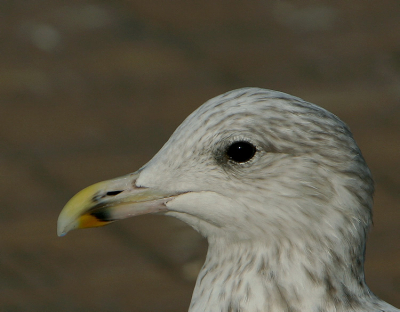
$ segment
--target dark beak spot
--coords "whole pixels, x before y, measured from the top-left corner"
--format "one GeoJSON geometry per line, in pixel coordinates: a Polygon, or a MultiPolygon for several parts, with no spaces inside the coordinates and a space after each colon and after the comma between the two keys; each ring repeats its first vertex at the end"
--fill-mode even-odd
{"type": "Polygon", "coordinates": [[[98,220],[104,222],[109,222],[114,221],[111,217],[106,211],[102,210],[97,210],[99,211],[93,211],[93,212],[89,214],[93,216],[98,220]]]}

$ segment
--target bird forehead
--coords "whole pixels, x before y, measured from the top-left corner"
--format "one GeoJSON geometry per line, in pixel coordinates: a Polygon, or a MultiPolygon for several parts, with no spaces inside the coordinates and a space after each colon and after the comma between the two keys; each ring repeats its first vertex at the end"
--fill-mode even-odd
{"type": "Polygon", "coordinates": [[[274,152],[293,155],[297,155],[312,152],[331,157],[329,151],[333,149],[338,157],[351,147],[358,150],[355,146],[350,133],[345,124],[333,114],[317,106],[286,94],[253,88],[246,88],[237,90],[217,97],[205,103],[190,115],[176,130],[168,141],[150,163],[154,166],[161,166],[161,171],[173,168],[182,168],[183,164],[195,168],[215,168],[217,156],[224,152],[230,144],[236,141],[248,141],[265,152],[274,152]]]}
{"type": "Polygon", "coordinates": [[[191,114],[178,128],[172,137],[173,140],[182,139],[192,141],[202,140],[212,138],[217,139],[221,136],[247,131],[255,133],[257,132],[266,134],[269,132],[279,133],[277,132],[287,133],[293,131],[306,131],[313,130],[328,132],[342,128],[344,125],[338,118],[324,109],[295,97],[278,92],[253,88],[246,88],[233,91],[228,93],[214,98],[208,101],[191,114]]]}

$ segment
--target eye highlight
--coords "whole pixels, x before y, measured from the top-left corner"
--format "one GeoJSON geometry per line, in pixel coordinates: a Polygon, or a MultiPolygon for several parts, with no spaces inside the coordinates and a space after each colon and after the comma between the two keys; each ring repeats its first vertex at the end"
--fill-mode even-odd
{"type": "Polygon", "coordinates": [[[233,143],[228,147],[226,151],[226,155],[228,156],[229,160],[231,160],[238,163],[243,163],[248,161],[252,159],[257,151],[256,147],[252,144],[246,141],[238,141],[233,143]]]}

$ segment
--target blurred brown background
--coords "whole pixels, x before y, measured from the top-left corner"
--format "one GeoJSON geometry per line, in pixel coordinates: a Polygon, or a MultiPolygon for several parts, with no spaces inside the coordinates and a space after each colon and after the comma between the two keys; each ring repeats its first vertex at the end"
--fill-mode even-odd
{"type": "Polygon", "coordinates": [[[251,86],[270,88],[293,94],[331,110],[349,124],[377,181],[374,224],[367,248],[366,275],[372,291],[400,308],[400,2],[396,0],[367,1],[361,0],[344,1],[235,0],[115,1],[4,0],[0,3],[0,311],[187,311],[196,275],[206,251],[206,244],[194,231],[174,219],[158,216],[138,217],[102,228],[72,232],[64,238],[56,237],[56,221],[61,208],[74,193],[89,184],[135,171],[152,157],[186,116],[209,98],[238,87],[251,86]]]}

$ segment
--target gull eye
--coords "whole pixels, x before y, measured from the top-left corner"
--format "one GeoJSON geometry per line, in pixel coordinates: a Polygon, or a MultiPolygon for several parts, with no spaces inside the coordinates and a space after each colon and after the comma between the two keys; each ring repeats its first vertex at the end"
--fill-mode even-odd
{"type": "Polygon", "coordinates": [[[231,144],[228,148],[226,152],[226,154],[230,160],[235,161],[233,162],[241,163],[246,162],[253,158],[257,150],[255,146],[250,143],[246,141],[239,141],[231,144]]]}

